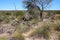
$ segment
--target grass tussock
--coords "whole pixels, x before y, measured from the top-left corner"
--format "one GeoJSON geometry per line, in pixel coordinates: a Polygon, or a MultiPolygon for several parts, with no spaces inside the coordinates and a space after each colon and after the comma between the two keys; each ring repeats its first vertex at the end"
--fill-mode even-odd
{"type": "Polygon", "coordinates": [[[6,40],[6,38],[2,37],[0,37],[0,40],[6,40]]]}
{"type": "Polygon", "coordinates": [[[12,38],[20,40],[24,40],[24,38],[22,34],[20,32],[16,31],[12,34],[12,38]]]}
{"type": "Polygon", "coordinates": [[[30,22],[33,24],[37,24],[39,20],[37,19],[39,18],[34,18],[36,19],[32,19],[30,22]]]}
{"type": "Polygon", "coordinates": [[[50,29],[51,30],[60,31],[60,22],[58,21],[56,21],[52,23],[49,23],[50,29]]]}
{"type": "Polygon", "coordinates": [[[60,40],[60,32],[58,32],[58,40],[60,40]]]}
{"type": "Polygon", "coordinates": [[[49,38],[51,31],[54,31],[52,30],[59,32],[60,32],[60,22],[59,21],[55,21],[55,22],[44,23],[42,27],[36,28],[31,34],[30,32],[30,36],[34,36],[39,35],[37,36],[42,37],[43,36],[45,38],[49,38]]]}
{"type": "Polygon", "coordinates": [[[40,37],[43,36],[44,38],[48,38],[49,36],[49,31],[48,33],[49,29],[49,26],[47,25],[43,25],[43,26],[36,29],[29,35],[32,36],[36,35],[40,37]]]}
{"type": "Polygon", "coordinates": [[[22,33],[25,32],[29,31],[30,27],[25,25],[23,26],[24,25],[19,25],[17,29],[18,30],[22,33]]]}

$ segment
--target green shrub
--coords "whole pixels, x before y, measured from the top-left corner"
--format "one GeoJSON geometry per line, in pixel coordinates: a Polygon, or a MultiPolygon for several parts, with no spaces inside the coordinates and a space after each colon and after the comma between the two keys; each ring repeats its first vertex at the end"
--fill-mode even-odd
{"type": "Polygon", "coordinates": [[[21,20],[24,15],[24,12],[23,11],[19,11],[15,13],[16,16],[18,20],[21,20]]]}
{"type": "Polygon", "coordinates": [[[15,19],[13,15],[11,15],[10,17],[9,15],[9,20],[14,20],[15,19]]]}
{"type": "Polygon", "coordinates": [[[3,23],[8,23],[9,21],[9,17],[5,16],[1,16],[0,19],[1,19],[3,23]]]}
{"type": "Polygon", "coordinates": [[[6,15],[11,15],[11,13],[7,12],[8,13],[3,13],[6,15]]]}
{"type": "Polygon", "coordinates": [[[8,23],[9,22],[8,18],[4,18],[3,21],[4,23],[8,23]]]}
{"type": "Polygon", "coordinates": [[[56,11],[56,14],[60,14],[60,11],[56,11]]]}
{"type": "Polygon", "coordinates": [[[21,16],[21,18],[24,14],[24,12],[22,11],[18,11],[17,13],[16,11],[16,16],[21,16]]]}

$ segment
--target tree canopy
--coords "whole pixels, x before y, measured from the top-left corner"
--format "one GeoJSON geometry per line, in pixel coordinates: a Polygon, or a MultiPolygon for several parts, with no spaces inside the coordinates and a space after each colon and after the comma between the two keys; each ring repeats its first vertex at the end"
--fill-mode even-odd
{"type": "Polygon", "coordinates": [[[51,0],[25,0],[23,1],[25,5],[25,6],[28,10],[29,11],[33,10],[34,12],[33,8],[34,10],[34,8],[39,10],[40,12],[40,17],[42,20],[42,14],[45,8],[47,8],[47,6],[53,1],[51,0]]]}

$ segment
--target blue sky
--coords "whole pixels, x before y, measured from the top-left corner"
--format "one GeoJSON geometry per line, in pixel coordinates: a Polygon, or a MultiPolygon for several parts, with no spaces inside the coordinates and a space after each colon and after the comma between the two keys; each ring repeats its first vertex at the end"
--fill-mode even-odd
{"type": "Polygon", "coordinates": [[[0,0],[0,10],[16,10],[17,8],[17,10],[21,10],[24,9],[23,5],[22,0],[0,0]],[[16,5],[16,9],[15,9],[15,5],[16,5]]]}
{"type": "MultiPolygon", "coordinates": [[[[22,1],[23,0],[0,0],[0,10],[16,10],[23,10],[24,8],[22,1]],[[16,9],[15,8],[15,6],[16,4],[16,9]],[[14,5],[14,4],[15,4],[15,5],[14,5]]],[[[53,0],[49,6],[48,9],[51,10],[60,10],[60,0],[53,0]]]]}

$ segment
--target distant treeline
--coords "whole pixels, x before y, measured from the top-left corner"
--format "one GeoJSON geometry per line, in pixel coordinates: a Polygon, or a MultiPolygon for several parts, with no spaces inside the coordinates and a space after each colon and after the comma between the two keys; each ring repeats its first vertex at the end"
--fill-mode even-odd
{"type": "MultiPolygon", "coordinates": [[[[8,10],[4,11],[5,10],[0,10],[0,13],[13,13],[18,12],[22,12],[26,13],[27,10],[12,10],[6,11],[8,10]]],[[[46,10],[43,12],[53,12],[57,14],[60,14],[60,10],[46,10]]]]}

